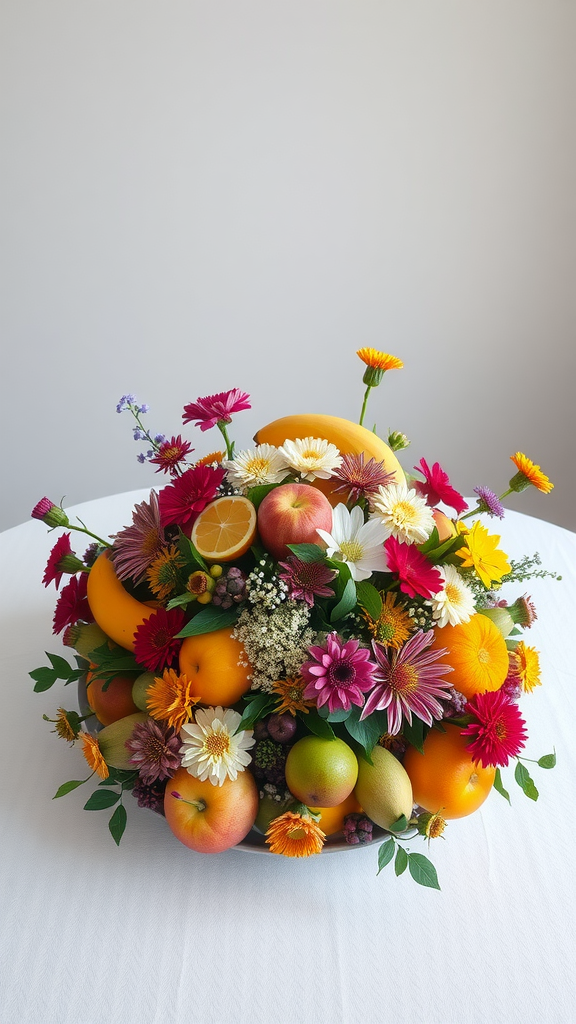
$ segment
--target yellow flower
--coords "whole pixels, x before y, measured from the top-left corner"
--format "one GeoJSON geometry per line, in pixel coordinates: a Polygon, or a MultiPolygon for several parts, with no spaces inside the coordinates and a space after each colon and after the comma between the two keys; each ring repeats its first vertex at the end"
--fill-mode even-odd
{"type": "Polygon", "coordinates": [[[150,588],[159,601],[163,601],[171,595],[179,581],[179,568],[184,565],[184,560],[175,544],[171,544],[168,548],[162,549],[158,555],[153,559],[146,573],[147,578],[150,588]]]}
{"type": "Polygon", "coordinates": [[[510,457],[518,469],[518,473],[514,476],[510,482],[510,486],[513,490],[520,491],[531,485],[535,486],[539,490],[544,493],[548,493],[553,489],[554,485],[545,474],[541,471],[540,466],[536,465],[526,456],[521,451],[510,457]]]}
{"type": "Polygon", "coordinates": [[[191,688],[192,684],[185,674],[179,675],[172,669],[165,669],[162,677],[155,677],[154,682],[147,690],[147,710],[152,717],[159,721],[165,721],[177,731],[192,717],[192,709],[199,699],[191,695],[191,688]]]}
{"type": "Polygon", "coordinates": [[[284,712],[288,712],[295,717],[297,711],[308,713],[310,707],[314,707],[314,701],[310,700],[304,700],[303,695],[304,690],[307,684],[300,676],[293,678],[288,678],[275,682],[272,692],[279,694],[282,698],[281,704],[277,706],[275,713],[280,715],[284,712]]]}
{"type": "Polygon", "coordinates": [[[194,467],[197,467],[207,465],[209,466],[215,463],[221,463],[226,456],[226,453],[221,451],[215,451],[199,459],[194,463],[194,467]]]}
{"type": "Polygon", "coordinates": [[[311,817],[288,811],[271,822],[266,834],[266,840],[271,852],[290,857],[306,857],[321,852],[325,838],[325,834],[311,817]]]}
{"type": "Polygon", "coordinates": [[[367,347],[363,347],[357,351],[358,357],[370,368],[379,370],[383,372],[390,369],[396,369],[403,368],[404,364],[400,359],[392,355],[367,347]]]}
{"type": "Polygon", "coordinates": [[[473,568],[488,590],[494,582],[501,583],[502,577],[512,571],[506,554],[497,547],[501,537],[494,535],[490,535],[487,529],[477,520],[465,538],[465,547],[459,549],[456,553],[462,560],[462,568],[473,568]]]}
{"type": "Polygon", "coordinates": [[[88,765],[92,771],[97,773],[101,779],[106,779],[109,775],[108,767],[101,752],[97,739],[87,733],[82,733],[81,738],[83,745],[83,753],[88,765]]]}
{"type": "Polygon", "coordinates": [[[404,608],[396,603],[396,596],[388,591],[383,597],[382,609],[378,618],[374,620],[365,612],[368,627],[374,638],[385,647],[400,649],[409,637],[413,629],[413,621],[404,608]]]}
{"type": "Polygon", "coordinates": [[[537,650],[524,644],[521,640],[511,655],[513,667],[514,675],[519,677],[524,692],[531,692],[536,686],[541,685],[539,657],[537,650]]]}

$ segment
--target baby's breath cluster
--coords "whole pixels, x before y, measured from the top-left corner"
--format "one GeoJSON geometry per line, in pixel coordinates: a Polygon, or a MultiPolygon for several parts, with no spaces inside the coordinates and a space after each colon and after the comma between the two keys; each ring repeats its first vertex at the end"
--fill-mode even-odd
{"type": "Polygon", "coordinates": [[[250,588],[249,599],[253,606],[242,611],[232,635],[243,644],[248,663],[251,667],[251,689],[270,692],[278,679],[297,675],[308,654],[308,647],[316,640],[316,631],[309,626],[310,610],[305,603],[287,599],[280,580],[277,584],[263,581],[260,589],[250,588]]]}

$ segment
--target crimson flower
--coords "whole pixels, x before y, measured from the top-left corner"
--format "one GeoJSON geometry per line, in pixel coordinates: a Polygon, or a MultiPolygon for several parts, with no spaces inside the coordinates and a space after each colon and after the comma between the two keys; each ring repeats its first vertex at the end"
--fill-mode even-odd
{"type": "Polygon", "coordinates": [[[429,505],[435,506],[441,501],[452,508],[459,514],[468,508],[468,504],[460,494],[451,486],[448,476],[437,461],[430,469],[425,459],[421,458],[420,463],[413,468],[422,473],[425,478],[425,482],[415,481],[413,485],[420,495],[424,496],[429,505]]]}
{"type": "Polygon", "coordinates": [[[157,472],[174,473],[178,464],[184,460],[185,456],[194,450],[189,442],[182,439],[181,434],[176,437],[174,436],[160,444],[157,453],[149,459],[150,463],[158,466],[157,472]]]}
{"type": "Polygon", "coordinates": [[[355,639],[343,641],[335,631],[326,636],[325,646],[312,646],[307,649],[313,658],[302,665],[301,674],[307,685],[303,695],[303,699],[314,699],[318,708],[327,703],[330,712],[342,709],[349,710],[352,704],[362,706],[365,692],[371,689],[374,684],[374,674],[376,666],[370,660],[370,650],[359,647],[359,641],[355,639]]]}
{"type": "Polygon", "coordinates": [[[42,581],[46,587],[54,580],[56,589],[59,589],[62,577],[65,572],[76,573],[83,567],[83,563],[77,558],[70,545],[70,533],[65,533],[60,536],[51,552],[47,563],[42,581]]]}
{"type": "Polygon", "coordinates": [[[413,599],[417,594],[425,598],[431,598],[443,588],[444,582],[440,573],[417,548],[415,545],[403,543],[391,536],[383,543],[386,551],[389,571],[398,575],[400,590],[413,599]]]}
{"type": "Polygon", "coordinates": [[[183,627],[185,620],[184,612],[179,608],[168,610],[160,607],[150,615],[136,630],[134,636],[134,652],[137,662],[153,672],[162,669],[173,661],[180,649],[183,640],[176,638],[183,627]]]}
{"type": "Polygon", "coordinates": [[[334,591],[325,585],[337,577],[337,572],[320,563],[304,562],[294,555],[289,555],[286,562],[279,562],[279,566],[285,570],[278,575],[288,586],[288,596],[293,599],[305,601],[311,608],[314,603],[314,596],[323,597],[334,597],[334,591]]]}
{"type": "Polygon", "coordinates": [[[58,634],[67,626],[75,623],[80,620],[87,622],[94,621],[87,599],[87,573],[82,573],[79,577],[73,576],[68,583],[62,590],[55,609],[53,620],[53,633],[58,634]]]}
{"type": "Polygon", "coordinates": [[[498,690],[474,695],[465,706],[465,712],[473,716],[474,721],[461,731],[461,735],[471,737],[471,741],[467,746],[474,760],[481,763],[483,768],[490,766],[507,766],[510,757],[515,757],[524,746],[527,738],[526,726],[517,706],[504,691],[498,690]]]}
{"type": "Polygon", "coordinates": [[[160,520],[163,527],[172,524],[182,525],[194,521],[207,504],[216,497],[220,485],[225,475],[225,469],[201,465],[190,468],[179,477],[162,489],[159,496],[160,520]]]}
{"type": "Polygon", "coordinates": [[[183,422],[187,423],[192,421],[204,431],[214,426],[219,422],[230,423],[232,414],[244,410],[250,409],[249,395],[238,389],[231,390],[202,398],[198,398],[197,402],[188,404],[184,407],[183,422]]]}

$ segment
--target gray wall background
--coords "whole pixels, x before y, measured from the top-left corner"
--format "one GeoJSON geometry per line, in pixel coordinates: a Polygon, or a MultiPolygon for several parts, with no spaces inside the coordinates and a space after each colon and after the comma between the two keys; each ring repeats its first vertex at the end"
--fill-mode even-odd
{"type": "MultiPolygon", "coordinates": [[[[237,386],[252,393],[253,411],[238,416],[233,436],[245,447],[257,427],[281,414],[315,409],[357,419],[363,390],[356,348],[366,344],[401,356],[406,369],[389,374],[371,401],[369,420],[405,431],[414,443],[401,459],[408,470],[421,456],[441,462],[461,491],[482,483],[502,492],[514,468],[508,457],[520,448],[557,483],[548,498],[530,489],[511,506],[576,530],[576,475],[574,471],[576,83],[576,4],[568,0],[97,0],[2,0],[0,69],[2,113],[2,529],[23,521],[43,494],[70,504],[159,481],[148,467],[139,467],[127,417],[114,412],[120,394],[131,390],[152,407],[147,420],[154,432],[179,433],[182,405],[198,396],[237,386]]],[[[199,456],[218,446],[218,436],[189,429],[199,456]]]]}

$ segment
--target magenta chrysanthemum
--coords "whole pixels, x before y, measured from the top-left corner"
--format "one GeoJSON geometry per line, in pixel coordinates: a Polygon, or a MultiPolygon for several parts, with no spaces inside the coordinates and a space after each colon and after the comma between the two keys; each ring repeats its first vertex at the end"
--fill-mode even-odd
{"type": "Polygon", "coordinates": [[[227,424],[231,422],[231,415],[240,411],[250,409],[249,395],[238,389],[234,389],[201,398],[194,403],[189,403],[184,407],[183,422],[187,423],[193,421],[203,432],[221,422],[227,424]]]}
{"type": "Polygon", "coordinates": [[[194,450],[189,442],[182,439],[180,434],[162,442],[159,446],[155,455],[149,459],[150,463],[158,466],[155,472],[162,472],[174,474],[177,470],[178,465],[185,459],[186,455],[194,450]]]}
{"type": "Polygon", "coordinates": [[[163,526],[174,524],[182,526],[193,523],[199,514],[216,496],[220,485],[225,475],[225,469],[202,465],[189,468],[179,477],[162,489],[159,501],[161,522],[163,526]]]}
{"type": "Polygon", "coordinates": [[[413,599],[417,594],[425,598],[430,598],[439,592],[444,586],[444,582],[440,573],[417,548],[414,544],[402,543],[392,536],[385,541],[384,546],[387,556],[388,570],[398,576],[401,591],[413,599]]]}
{"type": "Polygon", "coordinates": [[[516,704],[510,700],[509,696],[501,690],[477,694],[466,703],[465,711],[475,719],[462,731],[461,735],[471,737],[471,741],[467,746],[473,758],[485,768],[489,766],[506,766],[510,758],[515,757],[524,746],[527,738],[527,733],[525,723],[516,704]]]}
{"type": "Polygon", "coordinates": [[[376,666],[370,660],[370,650],[360,647],[358,639],[343,641],[335,631],[326,636],[325,646],[312,646],[307,649],[313,658],[302,665],[301,674],[307,685],[303,695],[304,699],[314,699],[318,707],[327,704],[330,712],[341,710],[349,710],[352,704],[362,706],[364,699],[364,693],[372,688],[376,666]]]}
{"type": "Polygon", "coordinates": [[[320,563],[303,562],[296,555],[289,555],[286,562],[279,562],[279,566],[285,571],[278,574],[280,579],[288,585],[288,597],[298,600],[304,600],[311,608],[314,603],[314,597],[334,597],[334,591],[326,585],[337,576],[337,572],[320,563]]]}
{"type": "Polygon", "coordinates": [[[426,649],[434,642],[434,629],[426,632],[418,630],[400,650],[388,650],[375,640],[372,645],[378,666],[375,673],[376,685],[367,700],[361,715],[361,720],[376,710],[387,710],[389,735],[396,735],[401,731],[404,716],[410,724],[414,714],[428,725],[432,725],[434,719],[440,720],[444,714],[444,708],[437,698],[449,699],[452,689],[451,684],[443,679],[443,675],[452,671],[451,665],[436,663],[449,652],[443,648],[431,651],[426,649]]]}
{"type": "Polygon", "coordinates": [[[425,497],[428,504],[435,507],[440,501],[453,508],[459,515],[469,507],[462,496],[451,485],[448,476],[437,461],[430,469],[425,459],[421,458],[420,462],[414,468],[425,477],[425,482],[415,481],[414,486],[418,493],[425,497]]]}
{"type": "MultiPolygon", "coordinates": [[[[59,589],[62,576],[66,570],[61,561],[67,556],[75,557],[70,544],[70,533],[64,533],[58,539],[49,556],[42,581],[47,588],[51,582],[55,582],[56,589],[59,589]]],[[[78,572],[78,566],[74,571],[78,572]]]]}
{"type": "Polygon", "coordinates": [[[115,536],[112,551],[112,557],[116,574],[120,580],[131,578],[137,583],[143,580],[151,563],[165,545],[164,533],[161,526],[158,497],[155,491],[151,491],[149,500],[136,505],[132,513],[133,525],[122,530],[115,536]]]}
{"type": "Polygon", "coordinates": [[[386,471],[382,462],[377,462],[373,457],[365,464],[365,452],[344,454],[340,466],[332,472],[332,476],[344,482],[335,489],[335,493],[342,492],[348,492],[348,500],[355,504],[360,498],[375,492],[381,486],[385,486],[395,480],[395,473],[386,471]]]}
{"type": "Polygon", "coordinates": [[[150,671],[156,671],[170,665],[176,657],[180,649],[183,640],[175,638],[183,627],[185,620],[184,612],[179,608],[168,610],[159,608],[148,617],[137,629],[134,635],[134,651],[136,660],[150,671]]]}
{"type": "Polygon", "coordinates": [[[53,634],[59,634],[65,627],[81,620],[85,622],[93,622],[94,618],[90,609],[87,598],[87,574],[83,573],[78,577],[73,576],[68,583],[62,590],[55,609],[53,620],[53,634]]]}
{"type": "Polygon", "coordinates": [[[130,754],[130,762],[139,772],[140,779],[147,785],[172,777],[180,766],[181,761],[179,753],[182,741],[173,728],[167,728],[153,719],[149,719],[136,725],[133,730],[132,734],[125,744],[130,754]]]}

